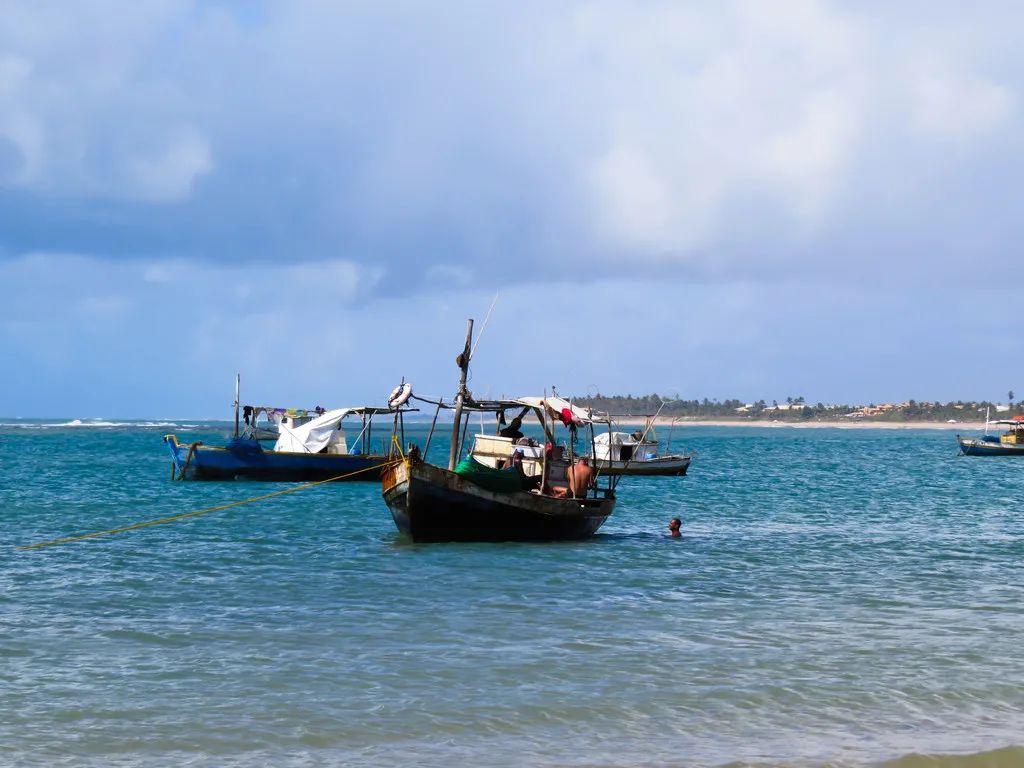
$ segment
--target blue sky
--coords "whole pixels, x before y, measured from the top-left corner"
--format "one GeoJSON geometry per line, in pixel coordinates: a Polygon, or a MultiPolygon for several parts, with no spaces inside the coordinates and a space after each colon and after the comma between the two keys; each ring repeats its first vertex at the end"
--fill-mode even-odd
{"type": "Polygon", "coordinates": [[[625,392],[832,402],[1004,397],[1010,387],[1024,391],[1015,289],[1020,271],[1023,61],[1018,53],[1019,7],[996,1],[968,10],[960,3],[720,2],[407,3],[279,2],[4,3],[0,19],[0,320],[0,415],[214,417],[227,414],[238,370],[248,399],[294,405],[378,403],[404,374],[425,394],[451,394],[466,317],[482,319],[496,291],[500,296],[474,365],[472,387],[482,395],[528,393],[556,384],[563,393],[625,392]]]}

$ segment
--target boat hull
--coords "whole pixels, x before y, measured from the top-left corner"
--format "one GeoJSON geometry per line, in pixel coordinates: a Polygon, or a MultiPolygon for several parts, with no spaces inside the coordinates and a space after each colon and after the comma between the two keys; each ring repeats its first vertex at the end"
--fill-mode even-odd
{"type": "Polygon", "coordinates": [[[265,451],[256,440],[232,440],[224,447],[179,443],[174,434],[164,437],[172,457],[172,474],[176,479],[197,480],[227,480],[242,479],[260,481],[309,482],[335,478],[356,481],[379,481],[380,469],[390,460],[386,456],[350,454],[311,454],[265,451]]]}
{"type": "Polygon", "coordinates": [[[614,495],[596,499],[557,499],[525,491],[509,492],[488,491],[449,471],[428,464],[405,461],[384,469],[382,477],[382,494],[400,531],[417,542],[456,541],[553,541],[585,539],[593,535],[614,510],[614,495]]]}
{"type": "Polygon", "coordinates": [[[596,467],[603,475],[612,476],[685,476],[691,461],[692,456],[666,456],[653,459],[639,460],[629,462],[617,460],[610,460],[598,459],[595,463],[596,467]]]}
{"type": "Polygon", "coordinates": [[[1024,456],[1024,444],[1009,444],[970,438],[957,437],[962,455],[971,456],[1024,456]]]}

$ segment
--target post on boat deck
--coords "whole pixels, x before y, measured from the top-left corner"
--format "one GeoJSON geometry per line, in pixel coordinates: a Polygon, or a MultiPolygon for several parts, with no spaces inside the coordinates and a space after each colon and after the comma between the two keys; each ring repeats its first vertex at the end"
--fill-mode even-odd
{"type": "Polygon", "coordinates": [[[239,436],[239,417],[240,395],[240,374],[236,372],[236,388],[234,404],[235,417],[234,436],[236,440],[239,436]]]}
{"type": "Polygon", "coordinates": [[[456,399],[448,468],[450,472],[454,471],[459,454],[460,432],[461,421],[466,389],[466,384],[470,359],[474,319],[468,319],[467,334],[464,350],[457,358],[461,373],[459,387],[456,399]]]}
{"type": "Polygon", "coordinates": [[[443,398],[439,398],[427,437],[425,443],[422,455],[423,460],[426,461],[429,448],[436,425],[438,415],[443,405],[443,398]]]}
{"type": "Polygon", "coordinates": [[[593,498],[598,498],[598,481],[600,477],[600,470],[596,450],[596,443],[593,416],[593,409],[591,406],[589,414],[590,420],[588,424],[591,446],[590,456],[593,463],[594,478],[593,493],[593,498]]]}

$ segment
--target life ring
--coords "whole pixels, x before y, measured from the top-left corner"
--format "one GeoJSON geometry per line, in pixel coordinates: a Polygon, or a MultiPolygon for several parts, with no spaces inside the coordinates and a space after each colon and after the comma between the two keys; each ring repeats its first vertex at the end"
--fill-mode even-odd
{"type": "Polygon", "coordinates": [[[389,396],[387,403],[389,408],[394,409],[399,408],[408,401],[412,394],[412,383],[406,382],[393,389],[389,396]]]}

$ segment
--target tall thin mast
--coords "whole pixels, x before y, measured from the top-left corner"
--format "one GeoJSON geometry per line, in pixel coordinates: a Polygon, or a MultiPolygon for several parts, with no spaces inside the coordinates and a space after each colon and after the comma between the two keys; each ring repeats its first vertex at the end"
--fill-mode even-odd
{"type": "Polygon", "coordinates": [[[449,471],[454,471],[459,452],[460,430],[462,414],[466,391],[466,384],[471,353],[471,346],[474,320],[468,319],[467,334],[464,350],[456,359],[461,371],[459,388],[456,397],[454,417],[451,440],[451,444],[448,467],[449,471]]]}
{"type": "Polygon", "coordinates": [[[234,436],[236,440],[239,436],[239,416],[240,394],[240,374],[236,373],[236,388],[234,405],[235,413],[235,419],[234,436]]]}

